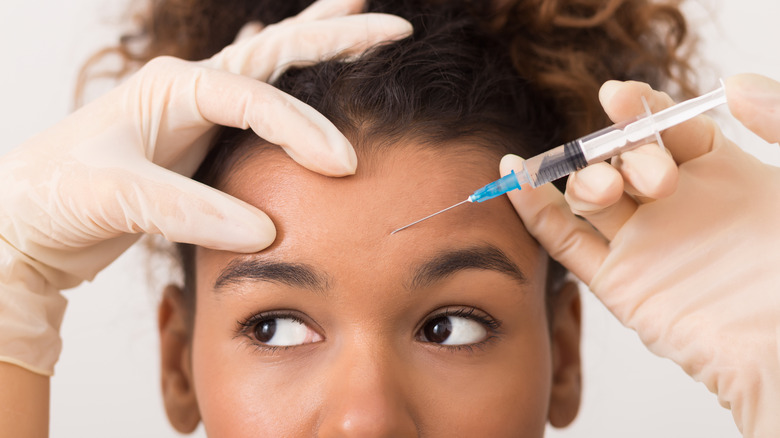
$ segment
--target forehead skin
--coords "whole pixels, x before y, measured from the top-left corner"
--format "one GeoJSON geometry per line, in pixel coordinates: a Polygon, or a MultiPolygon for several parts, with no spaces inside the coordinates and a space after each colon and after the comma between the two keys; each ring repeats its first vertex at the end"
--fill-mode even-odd
{"type": "Polygon", "coordinates": [[[257,254],[243,255],[198,248],[196,256],[197,303],[193,341],[193,374],[201,414],[209,436],[312,436],[337,423],[342,426],[370,420],[372,414],[425,435],[542,437],[550,392],[550,354],[544,303],[546,255],[526,232],[506,197],[477,204],[469,203],[391,236],[391,231],[466,198],[474,190],[499,177],[497,159],[460,144],[446,151],[410,144],[368,158],[361,157],[356,175],[334,179],[307,171],[276,148],[249,155],[219,188],[264,210],[276,224],[278,235],[272,247],[257,254]],[[448,351],[414,339],[414,333],[431,314],[442,306],[475,306],[502,322],[501,332],[492,343],[473,351],[448,351]],[[301,311],[324,336],[324,341],[271,354],[252,350],[235,332],[236,321],[254,313],[282,308],[301,311]],[[221,271],[232,261],[251,258],[307,264],[326,276],[328,289],[317,292],[262,281],[236,285],[231,291],[215,292],[213,286],[221,271]],[[411,288],[413,273],[422,263],[443,252],[488,245],[496,247],[524,272],[525,282],[495,271],[467,270],[418,289],[411,288]]]}

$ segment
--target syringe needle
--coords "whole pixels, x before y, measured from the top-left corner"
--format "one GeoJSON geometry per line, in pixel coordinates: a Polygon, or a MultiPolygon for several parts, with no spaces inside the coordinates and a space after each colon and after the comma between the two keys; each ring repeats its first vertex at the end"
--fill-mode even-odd
{"type": "Polygon", "coordinates": [[[403,230],[416,224],[426,220],[432,217],[461,205],[470,201],[471,200],[467,199],[456,204],[439,211],[407,225],[397,229],[391,232],[391,235],[403,230]]]}

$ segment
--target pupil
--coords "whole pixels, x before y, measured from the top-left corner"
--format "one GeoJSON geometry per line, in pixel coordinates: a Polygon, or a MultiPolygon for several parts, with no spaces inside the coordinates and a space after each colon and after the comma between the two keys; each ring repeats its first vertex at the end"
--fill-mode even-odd
{"type": "Polygon", "coordinates": [[[260,322],[256,325],[255,330],[255,335],[256,339],[260,342],[267,343],[272,339],[275,334],[276,328],[276,319],[271,319],[260,322]]]}
{"type": "Polygon", "coordinates": [[[424,328],[424,333],[427,340],[431,342],[440,343],[444,342],[450,335],[452,331],[452,326],[449,317],[440,317],[430,321],[424,328]]]}

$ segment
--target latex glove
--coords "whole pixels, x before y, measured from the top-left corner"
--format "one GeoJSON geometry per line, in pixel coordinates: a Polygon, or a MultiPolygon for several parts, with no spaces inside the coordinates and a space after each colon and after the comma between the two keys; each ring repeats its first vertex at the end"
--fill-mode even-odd
{"type": "Polygon", "coordinates": [[[336,176],[355,172],[356,154],[347,140],[334,126],[312,108],[263,82],[290,65],[315,62],[337,54],[356,55],[377,43],[409,35],[412,25],[398,17],[376,14],[349,15],[361,11],[363,0],[333,0],[317,2],[298,16],[267,28],[230,46],[207,61],[189,62],[167,57],[152,60],[124,84],[30,140],[0,160],[0,361],[13,363],[40,374],[51,375],[62,345],[58,333],[66,300],[57,291],[91,279],[137,240],[138,233],[158,233],[173,241],[190,243],[222,250],[253,252],[268,246],[275,239],[275,229],[269,218],[254,207],[189,179],[205,155],[217,124],[252,129],[261,137],[283,147],[297,162],[318,173],[336,176]]]}
{"type": "MultiPolygon", "coordinates": [[[[652,144],[624,154],[615,167],[605,163],[583,169],[569,180],[565,198],[552,185],[508,193],[525,225],[551,255],[578,276],[623,324],[635,330],[650,350],[679,364],[687,373],[716,393],[721,404],[731,409],[737,425],[747,437],[776,437],[780,428],[780,256],[780,169],[760,162],[725,138],[710,117],[702,116],[667,131],[662,137],[671,155],[652,144]],[[577,219],[573,212],[588,220],[577,219]]],[[[727,80],[727,97],[733,114],[769,142],[780,141],[780,84],[756,75],[741,75],[727,80]]],[[[672,104],[671,99],[643,84],[608,82],[601,90],[602,105],[616,123],[643,112],[640,94],[646,98],[655,112],[672,104]]],[[[520,167],[521,159],[508,155],[501,163],[502,175],[520,167]]]]}

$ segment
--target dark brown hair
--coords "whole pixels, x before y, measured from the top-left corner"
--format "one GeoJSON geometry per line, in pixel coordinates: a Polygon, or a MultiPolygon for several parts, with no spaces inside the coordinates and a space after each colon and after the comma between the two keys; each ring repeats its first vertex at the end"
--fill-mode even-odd
{"type": "MultiPolygon", "coordinates": [[[[483,28],[487,29],[503,42],[516,70],[553,104],[560,115],[559,128],[566,138],[572,139],[605,126],[609,123],[597,100],[597,92],[603,82],[610,79],[646,81],[656,88],[671,91],[677,97],[691,97],[696,93],[690,68],[687,62],[693,45],[688,43],[686,23],[678,7],[678,0],[386,0],[368,1],[371,10],[403,15],[402,11],[429,5],[453,3],[475,17],[483,28]]],[[[120,76],[133,71],[157,55],[169,55],[191,60],[208,58],[232,42],[240,28],[249,21],[271,24],[300,12],[314,0],[149,0],[145,8],[134,13],[139,30],[123,36],[119,45],[96,54],[80,75],[78,91],[91,79],[100,76],[120,76]],[[117,54],[123,62],[116,71],[104,71],[99,60],[110,54],[117,54]]]]}

